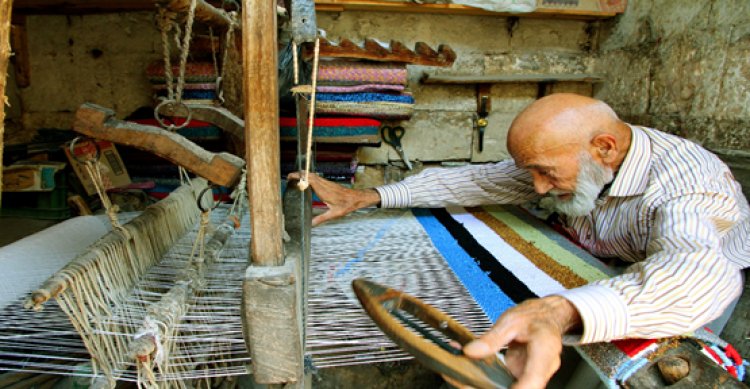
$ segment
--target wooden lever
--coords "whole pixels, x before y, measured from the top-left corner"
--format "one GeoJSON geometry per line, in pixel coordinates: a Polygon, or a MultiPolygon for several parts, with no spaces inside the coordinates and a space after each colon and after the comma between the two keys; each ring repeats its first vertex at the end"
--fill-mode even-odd
{"type": "Polygon", "coordinates": [[[432,370],[474,387],[482,389],[507,388],[515,381],[502,362],[495,356],[482,359],[471,359],[463,355],[459,349],[436,337],[431,333],[439,332],[449,339],[464,345],[475,339],[474,335],[466,328],[443,312],[406,293],[360,278],[352,282],[353,289],[366,312],[384,333],[403,349],[411,354],[423,364],[432,370]],[[411,317],[418,319],[429,327],[424,327],[411,317]]]}
{"type": "Polygon", "coordinates": [[[77,110],[74,125],[75,131],[93,138],[110,141],[116,143],[134,147],[150,152],[164,158],[213,183],[230,187],[238,181],[245,163],[240,157],[227,153],[213,153],[206,150],[176,133],[152,126],[137,124],[116,119],[112,110],[90,103],[85,103],[77,110]]]}

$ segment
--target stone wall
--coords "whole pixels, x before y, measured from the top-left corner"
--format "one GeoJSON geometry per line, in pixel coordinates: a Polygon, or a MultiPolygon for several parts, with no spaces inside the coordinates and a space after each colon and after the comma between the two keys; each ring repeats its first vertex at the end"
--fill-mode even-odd
{"type": "Polygon", "coordinates": [[[750,150],[750,29],[750,2],[743,0],[705,0],[685,1],[675,0],[653,1],[631,0],[625,13],[604,25],[595,69],[606,76],[607,81],[596,95],[611,104],[624,119],[635,123],[652,126],[689,138],[711,149],[750,150]]]}
{"type": "MultiPolygon", "coordinates": [[[[403,141],[406,152],[410,159],[427,163],[446,161],[484,162],[500,160],[509,157],[505,145],[505,135],[512,119],[520,110],[536,98],[538,86],[534,83],[494,84],[491,90],[492,108],[481,154],[477,148],[477,133],[474,129],[473,116],[477,109],[476,87],[472,85],[455,85],[421,84],[419,80],[425,70],[435,74],[487,75],[545,73],[589,73],[594,64],[590,51],[595,34],[588,22],[571,20],[511,18],[496,17],[364,12],[346,12],[342,13],[319,13],[317,26],[325,30],[328,38],[334,40],[346,38],[356,41],[372,38],[382,41],[398,40],[410,47],[420,40],[435,48],[440,44],[448,44],[456,51],[458,58],[451,68],[442,68],[409,65],[409,89],[413,92],[416,103],[416,112],[410,120],[399,123],[407,129],[403,141]]],[[[398,155],[388,144],[377,148],[363,147],[359,154],[360,163],[372,166],[401,160],[398,155]]],[[[558,91],[575,91],[586,94],[592,93],[590,86],[578,83],[560,83],[553,88],[558,91]]]]}

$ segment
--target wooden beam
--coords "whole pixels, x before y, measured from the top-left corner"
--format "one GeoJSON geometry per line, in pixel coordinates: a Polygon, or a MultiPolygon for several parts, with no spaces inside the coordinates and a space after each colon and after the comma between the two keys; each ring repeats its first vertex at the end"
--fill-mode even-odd
{"type": "Polygon", "coordinates": [[[326,12],[363,11],[390,12],[423,13],[459,15],[473,15],[507,17],[511,16],[518,17],[549,18],[584,19],[600,19],[613,17],[621,11],[607,9],[601,10],[588,10],[538,7],[535,11],[526,13],[494,12],[458,4],[440,4],[428,3],[422,4],[405,1],[373,0],[315,0],[317,12],[326,12]]]}
{"type": "MultiPolygon", "coordinates": [[[[204,0],[197,0],[195,15],[196,21],[201,23],[208,24],[214,27],[225,29],[229,27],[233,22],[227,12],[208,3],[204,0]]],[[[159,5],[171,11],[179,13],[186,13],[189,11],[191,0],[156,0],[159,5]]]]}
{"type": "Polygon", "coordinates": [[[91,13],[123,12],[142,11],[151,11],[155,10],[155,5],[154,0],[16,0],[14,3],[14,12],[22,14],[68,14],[91,13]]]}
{"type": "MultiPolygon", "coordinates": [[[[436,52],[424,42],[417,42],[413,51],[400,42],[392,40],[386,47],[372,39],[365,39],[362,44],[357,44],[348,39],[344,39],[337,43],[333,43],[321,37],[320,48],[320,57],[350,58],[363,59],[378,61],[395,62],[430,66],[451,67],[456,59],[456,53],[447,45],[439,45],[436,52]]],[[[315,54],[312,45],[304,45],[303,58],[310,61],[315,54]]]]}
{"type": "MultiPolygon", "coordinates": [[[[0,101],[1,106],[0,109],[0,161],[2,161],[3,153],[3,148],[5,109],[7,101],[5,97],[5,90],[7,79],[7,65],[11,54],[10,41],[10,33],[12,6],[13,0],[2,0],[0,3],[0,94],[3,98],[0,101]]],[[[0,205],[2,200],[2,163],[0,163],[0,205]]]]}
{"type": "Polygon", "coordinates": [[[216,184],[231,187],[239,180],[244,164],[243,159],[228,153],[213,153],[206,150],[175,133],[157,127],[138,124],[114,119],[114,111],[92,104],[83,104],[77,111],[73,127],[75,131],[94,138],[134,147],[153,153],[170,161],[216,184]]]}
{"type": "Polygon", "coordinates": [[[243,82],[245,94],[245,131],[249,202],[251,214],[251,229],[253,233],[250,256],[253,264],[261,266],[278,266],[283,264],[281,199],[280,190],[280,157],[279,126],[276,3],[265,0],[243,0],[242,13],[243,35],[243,82]]]}
{"type": "Polygon", "coordinates": [[[14,65],[16,86],[20,88],[25,88],[30,86],[30,64],[28,44],[28,39],[26,25],[26,15],[15,16],[12,18],[11,33],[11,46],[13,54],[12,61],[14,65]]]}
{"type": "Polygon", "coordinates": [[[505,83],[537,83],[544,82],[548,83],[555,82],[575,82],[596,83],[603,82],[603,77],[599,75],[589,74],[513,74],[491,75],[437,75],[425,72],[421,77],[420,82],[424,84],[482,84],[505,83]]]}

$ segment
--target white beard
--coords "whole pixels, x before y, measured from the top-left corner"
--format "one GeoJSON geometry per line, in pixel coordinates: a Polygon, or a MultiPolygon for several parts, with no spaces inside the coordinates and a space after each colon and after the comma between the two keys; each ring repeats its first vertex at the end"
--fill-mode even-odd
{"type": "Polygon", "coordinates": [[[560,199],[559,196],[572,193],[554,189],[549,191],[539,202],[539,207],[555,212],[574,217],[588,215],[596,206],[596,201],[604,186],[612,181],[614,177],[613,171],[610,168],[599,165],[586,151],[579,156],[580,164],[575,191],[572,194],[572,198],[565,200],[560,199]]]}

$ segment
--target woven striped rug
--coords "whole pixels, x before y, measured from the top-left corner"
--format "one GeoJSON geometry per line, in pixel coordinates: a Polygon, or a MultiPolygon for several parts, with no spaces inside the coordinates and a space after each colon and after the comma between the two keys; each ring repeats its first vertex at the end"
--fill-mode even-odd
{"type": "MultiPolygon", "coordinates": [[[[472,296],[493,322],[505,310],[526,299],[544,296],[615,275],[617,271],[608,267],[552,229],[517,207],[488,206],[475,208],[414,209],[413,212],[436,246],[472,296]]],[[[579,346],[578,350],[605,383],[613,388],[624,382],[636,371],[650,362],[648,356],[660,354],[660,350],[673,347],[676,341],[696,341],[703,347],[703,352],[736,377],[744,377],[744,363],[734,348],[706,330],[698,330],[681,340],[674,338],[656,340],[652,339],[635,339],[579,346]]]]}

